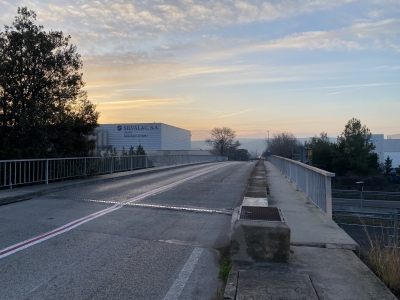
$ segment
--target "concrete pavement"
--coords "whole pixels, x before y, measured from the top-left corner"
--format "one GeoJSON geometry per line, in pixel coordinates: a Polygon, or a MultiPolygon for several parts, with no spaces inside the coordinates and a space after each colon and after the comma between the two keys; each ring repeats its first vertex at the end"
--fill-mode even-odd
{"type": "Polygon", "coordinates": [[[314,205],[308,202],[306,196],[301,192],[295,190],[295,186],[269,162],[265,162],[267,182],[270,190],[268,201],[270,206],[276,206],[281,208],[285,219],[291,230],[291,250],[289,263],[257,262],[252,263],[244,262],[234,263],[229,276],[225,292],[224,299],[240,300],[249,299],[255,300],[302,299],[363,299],[397,299],[389,290],[369,269],[357,256],[359,246],[341,229],[335,224],[327,224],[325,214],[314,205]]]}

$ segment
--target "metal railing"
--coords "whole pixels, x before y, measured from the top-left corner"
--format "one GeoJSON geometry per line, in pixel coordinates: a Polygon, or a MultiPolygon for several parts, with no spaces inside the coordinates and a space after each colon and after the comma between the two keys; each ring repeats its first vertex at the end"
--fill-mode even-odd
{"type": "Polygon", "coordinates": [[[333,215],[335,219],[337,224],[341,227],[343,225],[347,225],[380,228],[385,229],[390,231],[394,242],[396,243],[398,241],[399,233],[399,227],[400,215],[398,211],[396,210],[389,213],[375,212],[352,211],[340,210],[334,210],[333,215]]]}
{"type": "Polygon", "coordinates": [[[372,199],[377,200],[375,199],[392,200],[400,200],[400,192],[396,192],[376,191],[368,191],[362,190],[364,191],[356,190],[346,190],[332,189],[332,193],[335,198],[357,198],[372,199]]]}
{"type": "Polygon", "coordinates": [[[289,159],[277,156],[269,156],[268,161],[275,165],[283,174],[296,184],[296,190],[301,190],[307,197],[311,201],[319,208],[327,214],[327,222],[329,225],[332,220],[332,201],[331,178],[335,176],[335,174],[289,159]]]}
{"type": "Polygon", "coordinates": [[[137,169],[183,164],[226,161],[227,157],[222,156],[200,155],[167,155],[157,156],[143,155],[141,156],[119,156],[97,157],[67,158],[41,159],[5,160],[0,160],[0,188],[37,183],[42,183],[49,184],[49,182],[71,178],[84,178],[88,176],[127,171],[131,171],[137,169]]]}

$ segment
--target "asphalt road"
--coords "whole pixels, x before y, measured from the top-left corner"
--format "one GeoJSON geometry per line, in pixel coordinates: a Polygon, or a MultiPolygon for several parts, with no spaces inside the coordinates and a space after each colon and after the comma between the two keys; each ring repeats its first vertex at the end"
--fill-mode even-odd
{"type": "Polygon", "coordinates": [[[105,183],[71,189],[0,207],[0,299],[212,299],[221,284],[218,278],[219,266],[219,250],[228,245],[231,217],[230,212],[239,204],[254,163],[248,162],[229,162],[191,166],[105,183]]]}

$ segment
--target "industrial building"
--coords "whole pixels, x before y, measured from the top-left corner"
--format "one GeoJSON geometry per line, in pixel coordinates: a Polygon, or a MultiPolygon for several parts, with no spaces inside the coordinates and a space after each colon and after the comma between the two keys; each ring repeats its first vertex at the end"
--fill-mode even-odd
{"type": "Polygon", "coordinates": [[[122,152],[123,148],[128,151],[132,145],[136,151],[138,145],[142,146],[146,152],[159,151],[187,151],[191,149],[191,131],[162,123],[123,123],[119,124],[103,124],[99,125],[96,135],[97,143],[97,150],[101,151],[115,149],[122,152]]]}
{"type": "Polygon", "coordinates": [[[397,168],[400,164],[400,134],[392,135],[388,135],[387,139],[384,139],[384,134],[372,134],[371,141],[375,146],[375,150],[373,152],[377,153],[379,158],[379,163],[384,163],[384,162],[388,155],[392,160],[392,167],[397,168]]]}

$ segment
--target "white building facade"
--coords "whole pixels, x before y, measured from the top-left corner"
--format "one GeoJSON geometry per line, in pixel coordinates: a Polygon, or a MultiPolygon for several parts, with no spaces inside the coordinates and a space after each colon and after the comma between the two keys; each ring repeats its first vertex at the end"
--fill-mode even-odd
{"type": "Polygon", "coordinates": [[[388,156],[393,160],[392,163],[393,168],[399,167],[400,163],[400,136],[399,134],[391,136],[389,135],[387,139],[384,139],[384,134],[372,134],[371,141],[375,146],[375,150],[373,152],[377,153],[379,158],[380,163],[383,163],[388,156]]]}
{"type": "Polygon", "coordinates": [[[102,124],[98,127],[96,136],[97,142],[97,149],[100,150],[112,149],[114,148],[118,151],[122,151],[123,147],[127,152],[131,146],[136,150],[139,144],[143,147],[145,151],[160,151],[183,150],[191,150],[191,131],[162,123],[122,123],[120,124],[102,124]]]}

